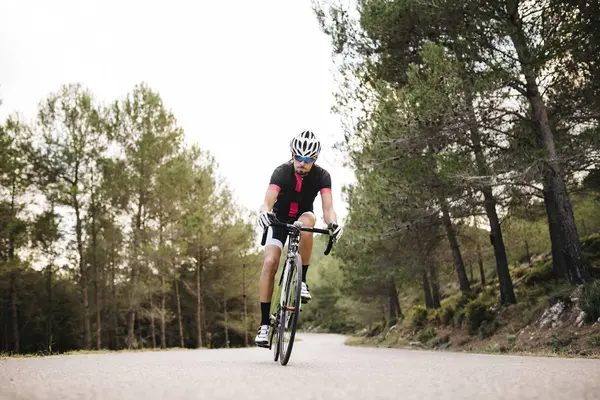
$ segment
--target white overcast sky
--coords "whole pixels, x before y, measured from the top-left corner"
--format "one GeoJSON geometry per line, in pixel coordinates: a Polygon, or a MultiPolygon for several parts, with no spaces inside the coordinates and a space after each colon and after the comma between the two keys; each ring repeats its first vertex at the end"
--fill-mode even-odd
{"type": "MultiPolygon", "coordinates": [[[[312,129],[322,139],[324,149],[319,163],[332,174],[335,206],[340,218],[346,215],[346,204],[342,203],[341,186],[354,180],[353,172],[342,167],[340,155],[333,152],[332,145],[343,137],[339,117],[330,112],[335,88],[330,40],[321,32],[308,0],[219,1],[89,0],[1,0],[0,9],[0,119],[17,110],[28,119],[33,118],[39,101],[65,83],[80,82],[91,89],[99,100],[111,101],[124,95],[142,80],[160,93],[167,107],[172,110],[186,133],[186,139],[211,152],[217,158],[220,173],[228,182],[239,202],[251,210],[256,210],[262,201],[272,169],[289,158],[288,143],[292,136],[305,128],[312,129]]],[[[322,218],[320,197],[316,197],[315,209],[322,218]]]]}

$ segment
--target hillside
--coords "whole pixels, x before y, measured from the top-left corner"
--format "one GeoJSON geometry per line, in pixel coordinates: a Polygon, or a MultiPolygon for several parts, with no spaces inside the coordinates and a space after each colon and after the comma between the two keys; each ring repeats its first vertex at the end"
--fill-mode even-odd
{"type": "MultiPolygon", "coordinates": [[[[390,326],[380,321],[352,332],[347,344],[358,345],[415,348],[456,351],[542,354],[600,357],[600,279],[584,285],[576,286],[552,278],[550,253],[531,257],[531,265],[526,263],[510,269],[518,302],[514,305],[502,306],[498,304],[498,279],[492,279],[484,286],[473,284],[473,294],[464,296],[459,292],[448,295],[441,301],[442,307],[438,309],[428,310],[421,304],[414,304],[409,307],[405,317],[397,323],[390,326]]],[[[594,234],[581,239],[587,260],[594,266],[592,270],[595,277],[600,277],[600,234],[594,234]]],[[[305,330],[336,331],[333,326],[307,326],[305,330]]]]}

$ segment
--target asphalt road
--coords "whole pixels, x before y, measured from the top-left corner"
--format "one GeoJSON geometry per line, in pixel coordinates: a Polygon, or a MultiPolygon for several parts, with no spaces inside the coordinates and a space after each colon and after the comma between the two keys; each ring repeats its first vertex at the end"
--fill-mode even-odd
{"type": "Polygon", "coordinates": [[[403,399],[476,399],[480,400],[501,399],[567,399],[571,400],[600,399],[600,360],[481,355],[446,352],[348,347],[343,344],[344,337],[334,335],[300,334],[302,341],[296,343],[289,364],[284,367],[273,361],[271,351],[258,348],[245,349],[195,350],[55,356],[40,358],[13,358],[0,360],[0,399],[54,399],[58,400],[77,399],[204,399],[296,399],[300,400],[323,399],[403,399]]]}

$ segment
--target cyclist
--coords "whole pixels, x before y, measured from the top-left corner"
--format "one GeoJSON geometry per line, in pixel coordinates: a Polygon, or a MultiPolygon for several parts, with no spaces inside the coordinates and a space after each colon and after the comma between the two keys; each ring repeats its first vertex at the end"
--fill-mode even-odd
{"type": "MultiPolygon", "coordinates": [[[[321,196],[324,220],[332,234],[334,243],[342,236],[343,228],[338,223],[332,200],[330,174],[323,168],[315,164],[321,149],[320,141],[312,131],[304,130],[289,142],[292,159],[278,166],[273,172],[265,195],[264,202],[260,207],[259,226],[263,229],[268,228],[264,252],[264,262],[259,283],[259,291],[261,310],[261,323],[254,341],[258,347],[268,347],[268,337],[270,326],[269,316],[275,276],[280,262],[281,253],[288,233],[284,228],[268,225],[276,220],[280,222],[292,223],[297,220],[306,226],[315,227],[316,217],[313,211],[313,202],[319,192],[321,196]]],[[[313,232],[301,232],[299,250],[303,264],[301,296],[302,302],[307,302],[312,298],[305,280],[312,252],[313,232]]]]}

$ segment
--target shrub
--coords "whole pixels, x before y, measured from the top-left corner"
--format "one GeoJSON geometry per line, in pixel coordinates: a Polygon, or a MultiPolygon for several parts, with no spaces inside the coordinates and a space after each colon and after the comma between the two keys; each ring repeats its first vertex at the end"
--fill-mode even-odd
{"type": "Polygon", "coordinates": [[[490,321],[484,320],[479,327],[478,330],[479,337],[483,339],[490,337],[496,332],[497,326],[495,319],[493,319],[490,321]]]}
{"type": "Polygon", "coordinates": [[[511,270],[511,278],[514,279],[518,279],[524,276],[528,271],[528,269],[520,267],[518,267],[511,270]]]}
{"type": "Polygon", "coordinates": [[[427,321],[427,310],[424,306],[420,305],[416,305],[410,309],[409,314],[409,320],[412,327],[421,327],[425,325],[427,321]]]}
{"type": "Polygon", "coordinates": [[[594,334],[596,335],[591,335],[588,339],[588,343],[593,347],[600,347],[600,334],[594,334]]]}
{"type": "Polygon", "coordinates": [[[476,293],[472,292],[461,292],[457,305],[457,308],[462,308],[470,302],[476,299],[477,299],[478,295],[476,293]]]}
{"type": "Polygon", "coordinates": [[[384,331],[384,323],[380,321],[373,324],[368,331],[367,335],[368,337],[372,337],[376,336],[380,334],[384,331]]]}
{"type": "Polygon", "coordinates": [[[476,299],[471,301],[466,305],[464,310],[465,314],[465,321],[467,322],[467,326],[469,334],[473,334],[477,333],[479,328],[483,322],[490,322],[494,320],[494,316],[488,309],[488,307],[485,303],[478,299],[476,299]]]}
{"type": "Polygon", "coordinates": [[[427,327],[420,332],[417,338],[419,342],[424,343],[425,343],[432,339],[436,337],[436,332],[434,328],[432,327],[427,327]]]}
{"type": "Polygon", "coordinates": [[[600,318],[600,280],[595,280],[584,285],[580,301],[580,307],[586,314],[586,322],[593,322],[600,318]]]}
{"type": "Polygon", "coordinates": [[[457,309],[452,319],[452,323],[453,327],[457,328],[461,328],[463,321],[464,323],[465,317],[465,313],[464,309],[460,308],[462,309],[457,309]]]}
{"type": "Polygon", "coordinates": [[[552,260],[548,260],[540,264],[534,266],[526,275],[523,282],[527,285],[533,285],[537,283],[546,282],[552,280],[554,277],[552,267],[552,260]]]}
{"type": "Polygon", "coordinates": [[[454,311],[453,307],[449,305],[445,305],[440,309],[438,314],[440,322],[443,326],[447,326],[451,324],[454,316],[455,311],[454,311]]]}
{"type": "Polygon", "coordinates": [[[588,236],[581,241],[581,247],[583,252],[587,254],[591,258],[598,258],[600,255],[600,234],[596,234],[588,236]]]}

